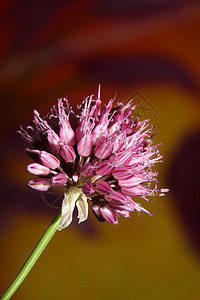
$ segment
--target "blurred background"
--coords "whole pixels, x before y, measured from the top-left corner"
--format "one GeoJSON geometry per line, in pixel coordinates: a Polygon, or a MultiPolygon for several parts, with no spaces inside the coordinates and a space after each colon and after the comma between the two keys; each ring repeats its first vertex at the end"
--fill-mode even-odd
{"type": "Polygon", "coordinates": [[[199,57],[200,47],[200,1],[177,0],[127,0],[43,1],[8,0],[0,2],[0,85],[1,107],[0,113],[1,143],[0,151],[1,157],[0,177],[1,181],[0,237],[0,295],[5,290],[21,267],[57,211],[56,207],[49,205],[40,192],[31,191],[26,185],[31,176],[26,170],[26,165],[31,162],[24,152],[26,145],[16,133],[20,125],[27,126],[33,118],[33,109],[37,109],[44,116],[49,108],[57,102],[57,98],[67,95],[73,106],[81,102],[86,95],[97,94],[98,83],[102,86],[102,99],[105,104],[117,92],[118,101],[126,101],[132,97],[138,104],[137,112],[141,118],[151,118],[157,132],[154,142],[161,142],[160,151],[165,154],[163,163],[155,167],[159,170],[160,186],[169,188],[170,192],[164,197],[159,197],[148,203],[141,202],[145,208],[153,212],[153,216],[132,214],[130,219],[121,218],[118,226],[98,222],[90,212],[89,220],[78,226],[76,221],[67,229],[56,234],[29,275],[16,293],[13,299],[86,299],[125,300],[140,299],[200,299],[200,199],[199,194],[200,164],[200,61],[199,57]]]}

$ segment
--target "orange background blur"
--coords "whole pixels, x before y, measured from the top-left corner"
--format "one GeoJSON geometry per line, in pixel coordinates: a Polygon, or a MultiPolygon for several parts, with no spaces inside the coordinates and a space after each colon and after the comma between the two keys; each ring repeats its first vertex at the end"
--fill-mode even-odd
{"type": "Polygon", "coordinates": [[[89,220],[78,226],[76,221],[67,229],[56,234],[29,275],[18,290],[12,299],[94,299],[98,300],[167,299],[200,299],[200,220],[199,215],[200,203],[199,190],[200,168],[200,61],[199,57],[200,49],[200,5],[199,1],[170,0],[164,1],[142,0],[131,0],[43,1],[8,0],[0,2],[0,45],[1,145],[0,149],[1,159],[0,177],[1,182],[0,237],[0,295],[5,290],[21,267],[57,211],[44,202],[40,193],[29,190],[25,185],[32,176],[26,171],[26,166],[30,161],[22,150],[27,146],[16,133],[21,123],[25,127],[31,120],[35,108],[44,116],[58,98],[67,95],[73,106],[81,102],[84,96],[97,93],[98,83],[102,84],[102,99],[105,103],[117,92],[117,100],[123,101],[136,96],[142,103],[141,110],[137,112],[141,118],[150,116],[156,128],[155,142],[163,142],[160,151],[165,154],[164,163],[155,167],[159,170],[160,186],[170,188],[170,192],[164,197],[159,197],[148,203],[141,202],[143,206],[154,213],[152,217],[146,215],[133,213],[130,219],[121,218],[118,226],[97,222],[90,210],[89,220]]]}

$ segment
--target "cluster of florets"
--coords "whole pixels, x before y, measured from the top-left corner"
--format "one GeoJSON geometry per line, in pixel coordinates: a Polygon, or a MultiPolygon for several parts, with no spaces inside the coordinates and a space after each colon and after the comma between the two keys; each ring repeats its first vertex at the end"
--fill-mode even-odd
{"type": "Polygon", "coordinates": [[[135,108],[131,101],[126,104],[118,103],[114,107],[112,98],[107,105],[101,107],[100,95],[94,100],[92,96],[86,98],[78,108],[75,113],[66,98],[58,100],[58,108],[54,107],[50,110],[50,114],[43,118],[41,118],[38,112],[34,110],[34,119],[31,125],[25,131],[22,127],[20,132],[28,142],[32,145],[32,149],[27,149],[26,152],[35,162],[27,166],[29,172],[40,177],[29,181],[28,186],[39,191],[47,191],[52,185],[65,186],[67,191],[73,188],[80,191],[88,200],[92,201],[92,208],[93,212],[99,221],[108,221],[106,222],[117,224],[119,215],[129,218],[129,213],[134,210],[150,213],[139,204],[134,202],[132,198],[137,196],[147,200],[149,196],[164,195],[167,189],[157,190],[157,172],[151,170],[155,163],[161,161],[162,157],[157,148],[158,145],[153,145],[151,138],[153,134],[153,128],[147,119],[140,122],[139,118],[133,119],[133,112],[135,108]]]}

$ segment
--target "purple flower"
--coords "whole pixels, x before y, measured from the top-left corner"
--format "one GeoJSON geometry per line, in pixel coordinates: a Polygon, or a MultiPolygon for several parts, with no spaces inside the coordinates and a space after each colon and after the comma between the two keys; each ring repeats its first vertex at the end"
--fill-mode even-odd
{"type": "Polygon", "coordinates": [[[88,216],[88,201],[92,201],[92,211],[99,221],[106,221],[117,225],[119,216],[129,217],[131,211],[150,213],[139,204],[132,201],[135,195],[149,201],[148,197],[163,196],[168,189],[157,189],[157,172],[153,170],[154,164],[160,162],[163,156],[159,152],[156,145],[152,143],[153,128],[147,119],[140,122],[139,118],[133,119],[132,114],[135,107],[130,100],[127,104],[117,103],[116,107],[112,104],[115,100],[111,99],[107,105],[101,107],[100,90],[95,101],[92,96],[86,98],[78,108],[76,115],[66,98],[58,100],[58,109],[54,106],[46,117],[41,118],[38,112],[34,110],[34,118],[31,125],[25,130],[21,128],[20,133],[30,145],[32,149],[26,149],[27,153],[35,162],[26,167],[29,172],[40,177],[29,181],[28,186],[36,190],[47,191],[52,185],[65,186],[66,190],[63,201],[61,222],[58,230],[65,228],[72,222],[73,209],[77,206],[79,222],[86,220],[88,216]]]}

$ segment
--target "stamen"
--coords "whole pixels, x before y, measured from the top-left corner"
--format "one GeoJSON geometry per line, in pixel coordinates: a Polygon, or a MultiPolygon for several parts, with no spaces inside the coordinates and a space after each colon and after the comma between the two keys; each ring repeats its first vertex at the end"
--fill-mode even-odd
{"type": "Polygon", "coordinates": [[[79,159],[76,171],[78,175],[79,173],[81,172],[79,172],[81,167],[82,167],[84,159],[84,157],[82,156],[80,156],[79,159]]]}

